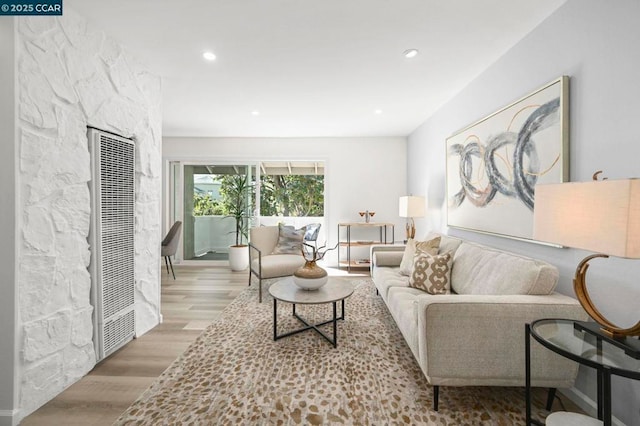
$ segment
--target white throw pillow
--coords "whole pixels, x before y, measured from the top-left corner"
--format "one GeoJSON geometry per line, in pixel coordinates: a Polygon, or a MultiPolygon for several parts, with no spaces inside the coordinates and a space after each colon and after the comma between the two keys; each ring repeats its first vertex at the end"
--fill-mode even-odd
{"type": "Polygon", "coordinates": [[[439,235],[438,237],[425,241],[417,241],[413,239],[408,239],[406,246],[400,266],[400,274],[407,276],[411,276],[414,262],[414,258],[418,252],[428,253],[429,254],[434,255],[438,254],[441,238],[439,235]]]}

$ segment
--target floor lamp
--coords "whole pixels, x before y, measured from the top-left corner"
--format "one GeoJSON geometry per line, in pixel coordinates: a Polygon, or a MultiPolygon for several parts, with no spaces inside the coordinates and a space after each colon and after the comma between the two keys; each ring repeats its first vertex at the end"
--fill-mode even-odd
{"type": "Polygon", "coordinates": [[[586,285],[586,274],[591,260],[595,258],[607,258],[611,256],[636,259],[640,259],[640,179],[608,180],[597,180],[598,171],[591,182],[583,182],[536,185],[535,192],[534,225],[534,239],[570,247],[582,249],[597,253],[586,257],[579,264],[576,270],[574,281],[574,290],[580,303],[595,323],[584,323],[579,326],[584,330],[598,335],[623,349],[636,358],[640,358],[640,321],[632,327],[619,327],[606,318],[599,311],[589,296],[586,285]]]}

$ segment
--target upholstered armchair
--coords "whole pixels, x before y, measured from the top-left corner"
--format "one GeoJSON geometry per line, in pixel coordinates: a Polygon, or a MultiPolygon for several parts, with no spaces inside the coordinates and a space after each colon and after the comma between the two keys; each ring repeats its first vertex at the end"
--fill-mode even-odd
{"type": "Polygon", "coordinates": [[[305,241],[314,241],[318,234],[319,224],[314,224],[312,232],[304,232],[309,230],[304,228],[295,232],[300,232],[300,241],[297,247],[290,246],[286,249],[279,248],[280,230],[280,226],[263,226],[255,227],[250,229],[249,244],[249,258],[250,262],[249,275],[249,285],[251,285],[253,275],[257,278],[259,287],[259,301],[261,304],[262,298],[262,280],[266,279],[289,276],[293,274],[297,269],[304,265],[305,260],[301,253],[303,237],[305,241]]]}
{"type": "Polygon", "coordinates": [[[171,268],[171,272],[175,281],[175,274],[171,260],[171,256],[175,256],[180,238],[180,234],[182,223],[181,221],[176,221],[172,226],[163,240],[161,244],[161,256],[164,257],[167,269],[167,273],[169,273],[169,268],[171,268]]]}

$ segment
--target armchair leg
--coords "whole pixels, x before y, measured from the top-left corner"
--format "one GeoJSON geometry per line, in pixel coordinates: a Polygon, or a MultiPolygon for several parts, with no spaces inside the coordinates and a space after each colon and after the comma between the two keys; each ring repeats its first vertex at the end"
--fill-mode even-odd
{"type": "Polygon", "coordinates": [[[546,407],[545,407],[547,411],[551,411],[556,394],[557,389],[555,388],[549,388],[547,398],[546,407]]]}
{"type": "Polygon", "coordinates": [[[263,302],[262,301],[262,278],[259,278],[259,303],[263,302]]]}
{"type": "Polygon", "coordinates": [[[433,386],[433,409],[434,411],[438,411],[439,395],[439,386],[435,385],[437,386],[433,386]]]}
{"type": "Polygon", "coordinates": [[[170,273],[169,269],[168,258],[167,256],[164,257],[167,273],[168,274],[170,273]]]}
{"type": "Polygon", "coordinates": [[[250,268],[249,273],[248,286],[251,286],[252,272],[250,268]]]}
{"type": "Polygon", "coordinates": [[[173,274],[173,278],[175,281],[176,277],[175,279],[175,274],[172,263],[169,255],[168,257],[167,255],[166,259],[168,259],[169,267],[170,265],[172,276],[173,274]]]}

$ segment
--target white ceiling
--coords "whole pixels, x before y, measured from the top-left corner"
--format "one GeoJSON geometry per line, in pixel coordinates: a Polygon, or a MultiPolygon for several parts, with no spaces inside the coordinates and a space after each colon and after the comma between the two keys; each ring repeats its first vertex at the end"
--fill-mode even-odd
{"type": "Polygon", "coordinates": [[[567,0],[175,0],[67,0],[64,7],[76,10],[94,26],[116,39],[163,79],[163,136],[306,137],[371,136],[404,136],[410,133],[449,99],[567,0]],[[419,56],[407,60],[402,53],[409,48],[419,49],[419,56]],[[215,61],[207,62],[201,56],[208,49],[218,55],[215,61]],[[261,115],[251,115],[256,109],[261,115]]]}

